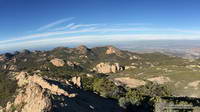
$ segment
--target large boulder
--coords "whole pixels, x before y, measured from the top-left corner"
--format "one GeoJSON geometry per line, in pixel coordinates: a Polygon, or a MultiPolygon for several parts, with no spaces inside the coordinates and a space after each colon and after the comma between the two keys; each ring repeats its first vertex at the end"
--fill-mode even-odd
{"type": "Polygon", "coordinates": [[[134,88],[145,85],[147,83],[145,81],[133,78],[127,77],[118,77],[120,78],[115,78],[114,80],[117,85],[124,85],[131,88],[134,88]]]}
{"type": "Polygon", "coordinates": [[[108,62],[104,63],[103,62],[98,64],[97,64],[95,68],[93,70],[99,73],[117,73],[115,72],[123,70],[123,67],[120,66],[119,63],[116,63],[112,64],[108,62]]]}
{"type": "MultiPolygon", "coordinates": [[[[18,106],[22,107],[17,111],[24,112],[46,112],[51,110],[52,106],[51,100],[48,96],[48,95],[42,87],[35,83],[30,83],[26,86],[25,87],[25,91],[19,93],[15,99],[14,104],[12,104],[16,107],[20,107],[18,106]]],[[[9,110],[8,107],[7,110],[9,110]]]]}
{"type": "Polygon", "coordinates": [[[73,77],[71,80],[73,84],[79,87],[81,87],[81,78],[79,77],[73,77]]]}
{"type": "Polygon", "coordinates": [[[64,60],[56,58],[55,58],[50,61],[53,65],[57,67],[61,67],[65,65],[65,64],[64,60]]]}

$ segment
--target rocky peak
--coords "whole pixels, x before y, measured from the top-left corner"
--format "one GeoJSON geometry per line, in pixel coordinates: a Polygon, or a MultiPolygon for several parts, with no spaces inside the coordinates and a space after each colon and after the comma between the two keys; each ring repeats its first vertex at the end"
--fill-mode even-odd
{"type": "Polygon", "coordinates": [[[115,54],[120,56],[121,54],[122,56],[122,52],[118,49],[113,46],[107,46],[106,54],[115,54]]]}
{"type": "Polygon", "coordinates": [[[77,51],[81,54],[86,54],[89,50],[89,48],[85,47],[87,46],[81,45],[77,47],[74,49],[79,50],[77,51]]]}

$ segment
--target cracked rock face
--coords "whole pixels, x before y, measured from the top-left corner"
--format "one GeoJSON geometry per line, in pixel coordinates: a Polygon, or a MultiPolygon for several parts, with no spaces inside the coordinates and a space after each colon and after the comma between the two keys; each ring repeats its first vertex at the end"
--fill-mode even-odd
{"type": "Polygon", "coordinates": [[[64,60],[56,58],[54,59],[53,59],[50,61],[54,66],[61,67],[65,65],[65,64],[64,60]]]}

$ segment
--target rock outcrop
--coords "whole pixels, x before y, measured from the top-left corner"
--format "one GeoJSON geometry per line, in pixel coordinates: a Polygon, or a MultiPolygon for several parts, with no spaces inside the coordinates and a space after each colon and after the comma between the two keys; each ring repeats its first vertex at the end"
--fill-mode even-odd
{"type": "Polygon", "coordinates": [[[79,66],[81,64],[77,62],[67,61],[67,65],[73,67],[79,66]]]}
{"type": "Polygon", "coordinates": [[[115,78],[114,80],[116,81],[117,85],[121,85],[122,84],[128,86],[126,87],[135,88],[146,84],[146,82],[145,81],[132,78],[128,77],[121,77],[119,78],[115,78]]]}
{"type": "Polygon", "coordinates": [[[79,87],[81,87],[81,78],[79,77],[73,77],[71,80],[73,84],[79,87]]]}
{"type": "Polygon", "coordinates": [[[98,64],[97,64],[95,68],[93,70],[99,73],[117,73],[115,72],[123,70],[123,67],[120,67],[119,63],[116,63],[112,64],[108,62],[104,63],[103,62],[98,64]]]}
{"type": "Polygon", "coordinates": [[[21,72],[20,74],[16,76],[17,81],[18,79],[18,84],[20,87],[26,85],[30,83],[34,83],[40,86],[44,89],[45,89],[49,90],[52,94],[59,95],[63,95],[69,97],[73,97],[77,96],[74,94],[70,94],[66,91],[58,87],[58,85],[52,84],[51,84],[47,81],[41,77],[37,75],[30,76],[25,72],[21,72]]]}
{"type": "Polygon", "coordinates": [[[54,66],[61,67],[65,65],[65,64],[64,60],[56,58],[55,58],[50,61],[54,66]]]}
{"type": "Polygon", "coordinates": [[[78,52],[80,54],[85,54],[90,50],[86,47],[87,46],[82,45],[78,46],[77,48],[75,48],[78,52]]]}
{"type": "Polygon", "coordinates": [[[134,56],[132,56],[128,59],[133,60],[140,60],[141,58],[141,57],[133,55],[134,56]]]}
{"type": "Polygon", "coordinates": [[[35,83],[30,83],[25,87],[25,91],[21,91],[17,96],[15,99],[13,106],[15,107],[19,107],[20,106],[19,110],[16,111],[25,112],[47,112],[51,110],[52,106],[51,100],[48,96],[48,95],[44,89],[42,87],[35,83]]]}
{"type": "MultiPolygon", "coordinates": [[[[71,85],[66,85],[66,83],[63,83],[59,81],[51,79],[45,79],[40,76],[36,75],[31,76],[31,75],[25,72],[24,72],[13,74],[15,75],[17,80],[18,80],[18,85],[20,86],[17,93],[18,93],[13,103],[9,102],[8,104],[7,102],[7,107],[2,109],[0,107],[0,112],[6,110],[6,112],[73,112],[81,112],[79,111],[86,112],[110,112],[112,111],[117,112],[121,112],[124,110],[118,106],[117,103],[112,100],[106,100],[98,95],[91,92],[86,92],[79,88],[77,88],[71,85]],[[67,94],[66,96],[67,91],[72,91],[78,94],[74,99],[69,96],[73,94],[67,94]]],[[[78,86],[82,86],[80,84],[81,78],[79,77],[75,77],[74,78],[70,81],[78,86]]]]}
{"type": "Polygon", "coordinates": [[[0,62],[2,61],[6,61],[5,60],[4,56],[0,56],[0,62]]]}
{"type": "Polygon", "coordinates": [[[47,79],[45,79],[37,75],[34,75],[32,76],[25,72],[21,72],[21,73],[16,74],[16,79],[18,82],[18,87],[19,85],[20,89],[18,89],[18,94],[15,99],[13,103],[8,103],[5,110],[9,112],[13,109],[13,106],[16,109],[15,112],[50,112],[53,107],[52,102],[51,95],[63,96],[69,98],[74,97],[77,95],[75,94],[69,94],[68,92],[61,88],[57,85],[52,83],[52,84],[47,81],[47,79]]]}
{"type": "Polygon", "coordinates": [[[106,54],[115,54],[119,56],[123,55],[122,54],[122,52],[118,49],[112,46],[108,46],[106,52],[106,54]]]}

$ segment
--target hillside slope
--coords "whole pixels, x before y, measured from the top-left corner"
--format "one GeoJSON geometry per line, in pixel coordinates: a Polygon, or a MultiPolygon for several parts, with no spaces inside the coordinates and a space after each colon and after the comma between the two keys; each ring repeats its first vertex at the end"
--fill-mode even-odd
{"type": "MultiPolygon", "coordinates": [[[[179,96],[200,97],[200,64],[199,60],[191,60],[178,57],[170,56],[155,52],[156,53],[135,53],[118,49],[113,46],[109,46],[90,48],[82,45],[75,48],[60,47],[49,51],[34,51],[24,50],[20,52],[8,53],[0,55],[0,64],[1,76],[0,80],[1,86],[0,88],[1,106],[5,107],[7,101],[14,101],[22,88],[16,83],[22,78],[16,79],[17,74],[21,73],[22,71],[28,74],[27,77],[39,76],[42,80],[46,80],[52,86],[61,87],[61,91],[65,91],[77,94],[77,96],[73,98],[69,98],[61,94],[52,94],[51,87],[45,87],[31,80],[27,79],[22,82],[27,82],[23,89],[24,91],[34,89],[42,92],[38,93],[34,93],[41,95],[41,98],[46,97],[47,99],[42,101],[46,102],[45,109],[47,108],[54,112],[59,111],[77,111],[81,109],[86,112],[89,111],[101,112],[103,108],[106,112],[115,111],[122,111],[124,107],[129,108],[129,104],[140,105],[133,108],[151,108],[145,104],[137,103],[145,100],[140,96],[148,96],[152,97],[159,96],[179,96]],[[136,102],[123,100],[130,97],[133,97],[140,100],[136,102]],[[3,79],[10,80],[5,82],[4,83],[3,79]],[[75,77],[80,77],[79,81],[75,77]],[[73,83],[74,80],[79,82],[73,83]],[[34,82],[33,84],[29,82],[34,82]],[[69,84],[65,82],[70,82],[69,84]],[[14,91],[16,91],[14,95],[14,91]]],[[[32,92],[28,91],[26,95],[32,92]]],[[[24,94],[20,95],[24,97],[24,94]]]]}

